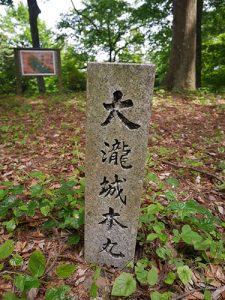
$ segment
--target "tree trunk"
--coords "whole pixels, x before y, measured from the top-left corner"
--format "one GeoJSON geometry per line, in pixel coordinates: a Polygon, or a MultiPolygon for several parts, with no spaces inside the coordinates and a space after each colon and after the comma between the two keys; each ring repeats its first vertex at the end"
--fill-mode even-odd
{"type": "Polygon", "coordinates": [[[202,58],[202,36],[201,32],[202,18],[203,4],[203,0],[197,0],[197,21],[196,36],[197,34],[196,41],[196,86],[197,88],[201,87],[201,76],[202,58]]]}
{"type": "Polygon", "coordinates": [[[196,89],[196,27],[197,5],[197,0],[173,0],[173,22],[172,45],[169,66],[164,82],[164,85],[169,89],[183,89],[192,90],[196,89]]]}
{"type": "MultiPolygon", "coordinates": [[[[38,31],[37,19],[40,12],[41,12],[37,4],[36,0],[27,0],[28,8],[29,12],[29,16],[30,28],[32,40],[32,46],[35,48],[40,48],[39,32],[38,31]]],[[[37,76],[37,81],[40,95],[45,93],[45,84],[43,76],[37,76]]]]}

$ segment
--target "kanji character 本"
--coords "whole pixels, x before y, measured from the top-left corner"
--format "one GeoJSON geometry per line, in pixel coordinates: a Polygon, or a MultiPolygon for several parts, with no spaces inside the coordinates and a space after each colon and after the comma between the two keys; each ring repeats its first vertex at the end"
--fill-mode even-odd
{"type": "Polygon", "coordinates": [[[128,155],[130,154],[131,150],[128,145],[123,142],[118,141],[118,139],[115,139],[115,143],[110,146],[109,143],[105,142],[104,143],[107,148],[110,148],[105,151],[106,150],[101,150],[102,154],[102,162],[109,162],[107,163],[112,164],[116,165],[120,164],[122,168],[127,169],[133,168],[132,167],[132,165],[127,164],[128,155]]]}
{"type": "Polygon", "coordinates": [[[113,196],[116,198],[119,198],[122,203],[126,205],[126,195],[123,195],[123,189],[121,186],[122,182],[125,182],[126,180],[125,178],[119,179],[118,175],[116,173],[115,176],[115,181],[114,181],[110,183],[104,175],[103,181],[100,184],[102,188],[99,194],[101,196],[107,197],[108,195],[113,196]]]}
{"type": "Polygon", "coordinates": [[[120,117],[119,118],[126,127],[132,130],[135,129],[137,129],[141,126],[138,124],[136,124],[128,120],[121,112],[124,109],[133,107],[133,101],[130,99],[129,99],[122,101],[121,100],[123,96],[123,93],[120,91],[118,90],[113,93],[113,99],[112,103],[103,103],[104,108],[108,111],[110,112],[108,116],[105,121],[100,125],[102,126],[106,126],[111,123],[111,120],[116,117],[120,117]]]}
{"type": "Polygon", "coordinates": [[[107,242],[103,244],[103,248],[102,249],[100,252],[103,252],[104,251],[110,254],[112,257],[117,258],[122,258],[126,256],[121,252],[114,252],[113,248],[119,244],[116,242],[110,242],[112,241],[108,238],[107,237],[107,242]]]}
{"type": "Polygon", "coordinates": [[[118,221],[117,222],[116,217],[118,217],[121,215],[118,213],[114,213],[114,209],[110,207],[109,208],[109,212],[107,213],[102,215],[105,219],[102,221],[98,223],[101,224],[106,224],[108,228],[109,231],[115,223],[121,227],[122,228],[126,228],[128,227],[122,224],[118,221]]]}

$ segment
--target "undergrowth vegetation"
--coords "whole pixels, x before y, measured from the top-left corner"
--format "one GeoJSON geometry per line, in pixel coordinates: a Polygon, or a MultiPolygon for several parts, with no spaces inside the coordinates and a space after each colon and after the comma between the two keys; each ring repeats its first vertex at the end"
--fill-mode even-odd
{"type": "MultiPolygon", "coordinates": [[[[15,99],[10,103],[5,104],[0,108],[4,114],[3,123],[0,127],[3,144],[2,152],[3,156],[2,177],[0,184],[0,282],[8,283],[10,288],[6,288],[1,297],[5,300],[40,299],[52,300],[67,299],[80,299],[73,284],[76,274],[90,272],[91,283],[88,287],[88,297],[96,298],[100,294],[107,299],[117,297],[127,297],[127,299],[147,299],[156,300],[179,299],[180,295],[197,288],[206,300],[212,299],[219,284],[215,285],[215,272],[222,272],[225,259],[224,232],[225,223],[223,206],[221,195],[225,188],[223,179],[225,167],[223,157],[225,150],[222,126],[203,135],[198,142],[194,141],[184,128],[171,129],[167,119],[167,127],[153,118],[151,129],[151,144],[148,153],[143,197],[140,216],[135,259],[121,272],[87,264],[83,259],[82,253],[74,258],[73,253],[80,253],[83,243],[85,173],[84,162],[83,119],[85,105],[83,96],[80,94],[62,101],[55,99],[34,102],[25,100],[20,107],[15,99]],[[50,239],[59,241],[58,247],[65,247],[66,254],[61,251],[52,258],[42,243],[23,252],[21,244],[26,242],[29,236],[35,236],[45,244],[50,239]],[[110,293],[104,296],[99,280],[104,277],[109,279],[110,293]],[[33,165],[37,154],[46,158],[33,165]],[[56,124],[51,120],[55,112],[60,122],[56,124]],[[29,159],[21,161],[25,149],[29,159]],[[215,206],[205,200],[208,193],[215,206]],[[165,136],[170,137],[170,143],[166,141],[165,136]],[[75,124],[74,113],[79,124],[75,124]],[[76,110],[71,111],[72,105],[76,110]],[[16,152],[17,161],[14,156],[16,152]]],[[[164,91],[159,91],[155,100],[154,112],[163,118],[163,111],[178,109],[176,114],[182,114],[182,106],[177,106],[173,96],[166,95],[164,91]]],[[[198,108],[203,109],[207,104],[193,104],[198,98],[194,95],[187,106],[191,117],[195,120],[194,109],[198,108]]],[[[214,114],[224,112],[221,103],[212,106],[214,114]]],[[[206,119],[209,112],[208,108],[200,114],[206,119]]]]}

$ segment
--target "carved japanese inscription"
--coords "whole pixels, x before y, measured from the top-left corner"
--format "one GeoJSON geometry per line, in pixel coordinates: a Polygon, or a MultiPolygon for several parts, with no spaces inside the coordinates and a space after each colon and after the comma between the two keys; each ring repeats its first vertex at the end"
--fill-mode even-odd
{"type": "Polygon", "coordinates": [[[122,114],[122,110],[126,108],[129,108],[133,107],[133,103],[131,99],[128,99],[123,101],[121,100],[123,95],[124,94],[120,91],[115,91],[113,94],[113,99],[112,103],[103,103],[104,108],[110,112],[106,119],[101,125],[104,126],[106,126],[112,121],[110,120],[117,116],[124,124],[127,128],[132,129],[137,129],[141,126],[130,121],[122,114]]]}
{"type": "Polygon", "coordinates": [[[86,172],[85,213],[85,259],[89,262],[122,268],[134,257],[143,177],[148,138],[148,128],[150,120],[150,111],[155,69],[153,65],[143,64],[136,64],[88,63],[87,103],[87,129],[86,152],[86,172]]]}

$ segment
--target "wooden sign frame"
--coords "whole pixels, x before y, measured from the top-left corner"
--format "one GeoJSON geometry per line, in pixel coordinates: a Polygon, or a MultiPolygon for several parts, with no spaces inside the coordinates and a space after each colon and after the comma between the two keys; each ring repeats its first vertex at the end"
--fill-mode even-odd
{"type": "Polygon", "coordinates": [[[60,92],[62,88],[61,70],[61,66],[60,49],[46,48],[14,48],[14,53],[16,65],[17,90],[17,94],[21,94],[22,90],[21,85],[22,76],[33,76],[37,77],[42,76],[58,76],[58,85],[60,92]]]}

